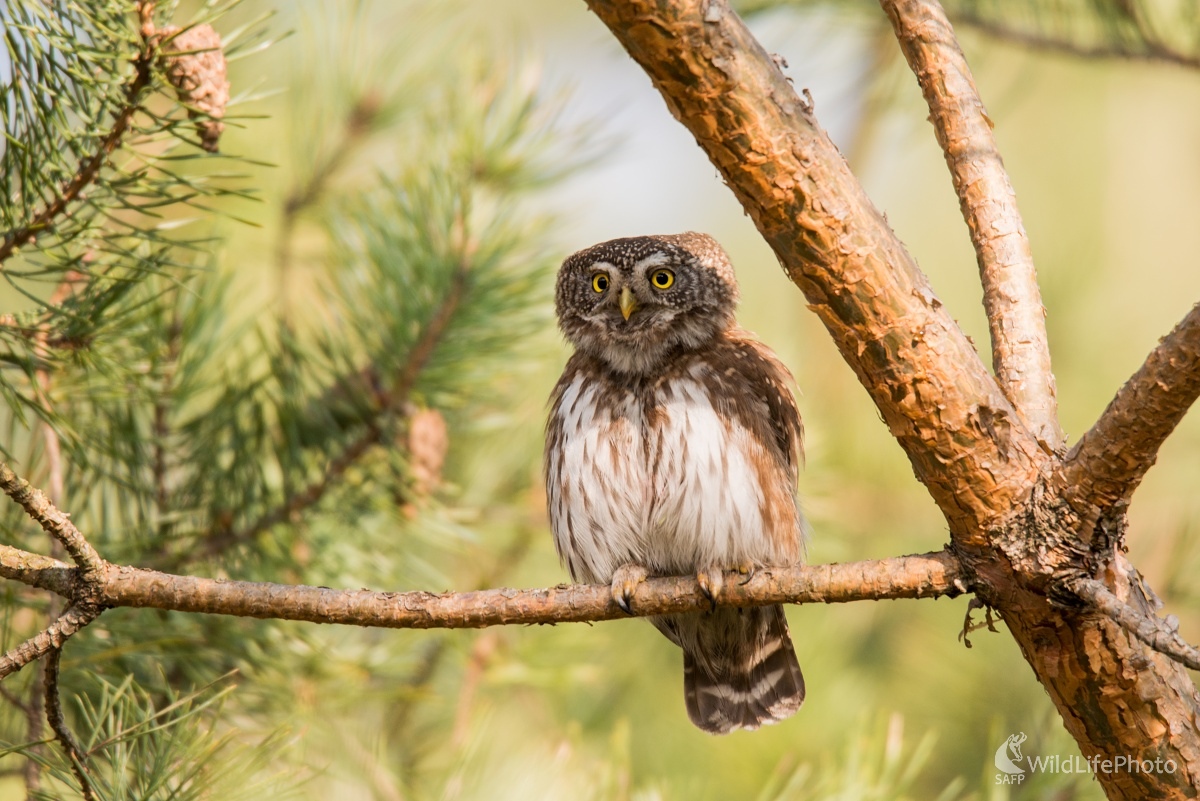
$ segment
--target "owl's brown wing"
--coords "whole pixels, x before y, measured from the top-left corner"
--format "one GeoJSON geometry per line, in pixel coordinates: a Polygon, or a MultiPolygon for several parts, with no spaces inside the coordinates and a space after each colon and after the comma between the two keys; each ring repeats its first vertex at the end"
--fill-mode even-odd
{"type": "Polygon", "coordinates": [[[803,459],[803,424],[791,387],[795,384],[791,373],[771,350],[740,328],[726,333],[725,347],[717,349],[717,372],[738,377],[742,391],[731,391],[723,393],[723,400],[731,406],[731,412],[765,444],[773,443],[787,467],[793,486],[803,459]],[[767,411],[766,416],[761,413],[764,404],[767,411]]]}
{"type": "MultiPolygon", "coordinates": [[[[802,705],[805,695],[804,679],[792,644],[782,606],[774,606],[751,610],[719,609],[709,615],[679,615],[667,625],[685,652],[685,699],[690,719],[701,729],[718,734],[740,729],[752,729],[790,717],[802,705]]],[[[758,440],[765,458],[757,464],[766,507],[763,518],[783,553],[791,551],[798,560],[804,521],[795,502],[794,490],[803,454],[803,425],[791,387],[795,384],[789,371],[771,350],[744,331],[734,328],[705,358],[710,390],[714,402],[758,440]]]]}

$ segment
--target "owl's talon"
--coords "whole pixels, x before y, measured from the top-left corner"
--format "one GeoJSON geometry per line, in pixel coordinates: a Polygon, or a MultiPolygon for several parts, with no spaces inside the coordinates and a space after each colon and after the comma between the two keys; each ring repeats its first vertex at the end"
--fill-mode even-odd
{"type": "Polygon", "coordinates": [[[644,567],[634,564],[627,564],[618,568],[613,575],[610,586],[611,596],[620,609],[628,615],[634,615],[632,604],[633,598],[638,586],[646,580],[648,572],[644,567]]]}
{"type": "Polygon", "coordinates": [[[751,562],[747,562],[739,565],[735,568],[743,577],[739,582],[739,586],[743,586],[750,582],[755,576],[757,572],[757,566],[751,562]]]}
{"type": "Polygon", "coordinates": [[[626,615],[633,616],[634,614],[632,606],[632,602],[633,592],[628,589],[622,589],[620,590],[613,590],[613,597],[618,606],[626,615]]]}
{"type": "Polygon", "coordinates": [[[720,568],[711,568],[696,572],[696,579],[701,592],[710,601],[710,611],[716,609],[717,602],[724,585],[724,574],[720,568]]]}

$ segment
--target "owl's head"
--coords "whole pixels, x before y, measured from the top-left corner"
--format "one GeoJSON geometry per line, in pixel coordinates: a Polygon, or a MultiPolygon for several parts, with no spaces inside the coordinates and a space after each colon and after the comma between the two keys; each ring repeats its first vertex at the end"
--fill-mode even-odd
{"type": "Polygon", "coordinates": [[[676,235],[646,236],[609,240],[578,252],[566,259],[558,272],[556,293],[556,310],[561,330],[576,349],[597,357],[619,373],[646,374],[654,372],[677,353],[706,345],[717,335],[733,326],[738,290],[732,266],[723,248],[708,235],[689,232],[676,235]]]}

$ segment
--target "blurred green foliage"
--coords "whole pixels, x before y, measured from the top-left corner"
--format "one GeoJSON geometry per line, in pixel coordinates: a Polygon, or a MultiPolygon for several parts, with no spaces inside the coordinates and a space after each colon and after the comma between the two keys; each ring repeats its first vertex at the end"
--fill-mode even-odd
{"type": "MultiPolygon", "coordinates": [[[[946,540],[944,523],[829,339],[689,140],[677,146],[690,184],[625,144],[643,135],[674,142],[678,127],[595,20],[553,4],[302,3],[284,8],[251,0],[235,5],[162,4],[161,22],[209,19],[229,42],[234,96],[219,157],[200,156],[186,115],[155,76],[138,123],[70,224],[5,265],[4,309],[76,346],[40,353],[26,335],[4,327],[5,448],[35,486],[52,476],[44,425],[52,425],[64,448],[63,506],[108,559],[206,575],[392,590],[546,585],[565,580],[547,530],[539,469],[545,400],[566,356],[551,321],[552,271],[564,254],[609,236],[656,232],[682,216],[727,244],[744,287],[741,321],[777,349],[796,374],[810,441],[801,494],[813,525],[812,562],[860,559],[935,549],[946,540]],[[421,484],[431,456],[413,449],[412,420],[428,408],[445,419],[449,445],[436,487],[421,484]],[[55,284],[80,265],[93,279],[60,308],[44,309],[55,284]],[[137,197],[155,197],[150,209],[125,209],[123,176],[150,154],[137,197]],[[644,229],[605,227],[631,213],[644,229]]],[[[645,623],[438,632],[355,630],[122,609],[109,612],[68,644],[62,664],[68,720],[93,755],[102,797],[174,798],[277,794],[300,798],[891,799],[1100,798],[1088,777],[1038,774],[1016,788],[995,784],[994,749],[1021,730],[1030,755],[1076,752],[1010,638],[980,629],[960,644],[966,600],[793,608],[788,614],[810,691],[804,710],[782,726],[715,739],[693,729],[683,713],[680,654],[645,623]]],[[[1031,55],[969,33],[964,40],[1017,188],[1041,273],[1066,429],[1078,437],[1161,334],[1200,296],[1194,218],[1200,195],[1198,74],[1031,55]]],[[[973,256],[919,96],[874,8],[849,3],[755,14],[751,24],[789,59],[798,86],[851,61],[872,66],[843,96],[815,91],[819,112],[855,107],[843,150],[981,350],[987,351],[973,256]],[[834,67],[805,57],[804,45],[817,39],[834,67]]],[[[59,154],[44,176],[10,139],[3,152],[10,230],[38,204],[14,202],[14,187],[42,181],[43,198],[96,142],[96,126],[115,112],[139,37],[127,4],[95,0],[72,7],[95,47],[62,47],[99,76],[94,85],[44,59],[78,104],[52,117],[6,115],[5,126],[59,154]]],[[[1192,498],[1198,426],[1185,421],[1134,502],[1131,554],[1189,630],[1195,630],[1200,509],[1192,498]]],[[[24,796],[23,759],[37,761],[48,797],[71,797],[78,784],[56,745],[28,723],[38,672],[31,666],[3,684],[0,798],[24,796]]],[[[1024,4],[1004,20],[1096,44],[1103,4],[1060,5],[1038,18],[1024,4]]],[[[5,583],[0,619],[6,648],[39,629],[51,610],[45,596],[5,583]]],[[[0,508],[4,541],[45,553],[46,539],[10,506],[0,508]]],[[[35,23],[4,10],[11,65],[30,26],[66,25],[39,4],[35,23]]],[[[998,3],[947,6],[1001,15],[998,3]]]]}

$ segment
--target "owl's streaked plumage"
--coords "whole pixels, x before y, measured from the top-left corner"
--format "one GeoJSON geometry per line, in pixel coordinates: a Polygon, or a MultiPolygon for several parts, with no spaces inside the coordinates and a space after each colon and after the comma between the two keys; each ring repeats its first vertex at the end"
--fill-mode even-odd
{"type": "MultiPolygon", "coordinates": [[[[566,259],[557,276],[556,306],[560,327],[575,349],[552,395],[545,456],[549,512],[558,552],[576,581],[612,583],[615,600],[626,605],[643,568],[651,575],[697,574],[706,587],[725,569],[799,563],[805,525],[794,494],[802,448],[802,423],[790,388],[791,376],[772,352],[735,324],[737,284],[725,250],[706,234],[685,234],[614,239],[579,252],[566,259]]],[[[804,700],[804,685],[781,606],[746,609],[719,607],[710,612],[656,617],[650,621],[684,651],[685,699],[689,716],[698,727],[714,733],[753,728],[791,716],[804,700]]]]}

